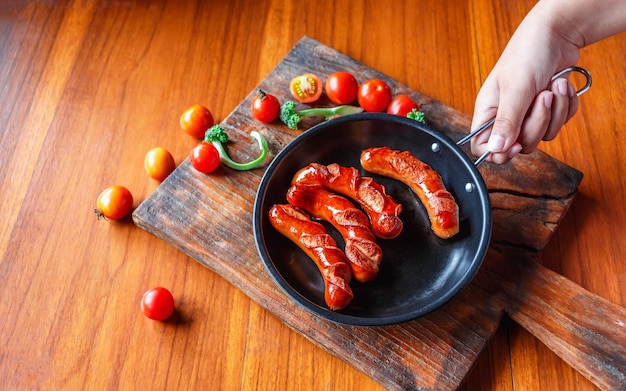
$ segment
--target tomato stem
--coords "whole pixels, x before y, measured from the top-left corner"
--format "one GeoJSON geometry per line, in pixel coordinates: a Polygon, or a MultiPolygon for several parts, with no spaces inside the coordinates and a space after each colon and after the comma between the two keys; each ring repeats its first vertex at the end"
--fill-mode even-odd
{"type": "Polygon", "coordinates": [[[94,211],[97,217],[97,220],[101,220],[101,219],[105,220],[109,220],[108,219],[99,209],[95,208],[94,211]]]}
{"type": "Polygon", "coordinates": [[[425,118],[425,114],[423,112],[419,111],[416,109],[412,109],[407,115],[408,118],[415,120],[422,123],[426,124],[425,118]]]}

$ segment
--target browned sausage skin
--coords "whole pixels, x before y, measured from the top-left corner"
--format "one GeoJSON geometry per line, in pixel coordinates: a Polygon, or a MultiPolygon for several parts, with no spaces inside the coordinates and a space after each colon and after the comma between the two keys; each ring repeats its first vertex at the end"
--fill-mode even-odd
{"type": "Polygon", "coordinates": [[[338,193],[350,198],[358,203],[369,216],[372,230],[378,238],[389,239],[397,237],[402,232],[403,224],[399,216],[402,210],[402,206],[394,201],[386,192],[385,187],[368,177],[362,177],[356,168],[343,166],[334,163],[327,166],[316,163],[312,163],[296,173],[291,184],[302,184],[323,186],[330,191],[338,193]]]}
{"type": "Polygon", "coordinates": [[[459,208],[452,195],[446,188],[440,175],[427,164],[421,161],[409,152],[394,150],[387,147],[365,149],[362,153],[360,161],[363,168],[369,172],[393,178],[406,184],[414,191],[427,210],[433,232],[439,237],[445,239],[450,238],[459,232],[459,208]]]}
{"type": "Polygon", "coordinates": [[[330,192],[320,186],[314,185],[292,185],[287,193],[287,199],[290,204],[301,208],[315,218],[326,220],[334,226],[343,236],[345,244],[345,253],[350,263],[353,276],[357,281],[363,282],[372,280],[377,276],[382,258],[382,251],[375,241],[376,239],[370,228],[367,216],[350,201],[342,196],[330,192]]]}
{"type": "Polygon", "coordinates": [[[337,245],[335,241],[327,232],[323,225],[311,220],[308,215],[292,205],[273,205],[268,212],[269,221],[274,228],[301,248],[314,262],[322,275],[325,285],[325,302],[331,310],[339,310],[345,308],[353,298],[353,294],[349,284],[351,277],[351,270],[345,254],[337,245]]]}

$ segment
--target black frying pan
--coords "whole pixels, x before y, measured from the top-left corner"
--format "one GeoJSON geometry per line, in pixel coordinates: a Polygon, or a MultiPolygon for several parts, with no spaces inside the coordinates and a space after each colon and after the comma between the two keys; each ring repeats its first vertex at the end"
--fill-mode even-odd
{"type": "MultiPolygon", "coordinates": [[[[490,155],[488,151],[474,162],[458,147],[493,124],[495,118],[486,122],[456,144],[437,131],[413,120],[393,115],[370,113],[363,113],[338,118],[315,126],[298,137],[285,147],[270,164],[261,182],[254,205],[253,226],[256,245],[262,260],[278,285],[293,299],[312,312],[333,321],[357,325],[382,325],[402,322],[427,314],[447,302],[469,283],[481,265],[489,244],[491,232],[491,214],[489,198],[484,182],[476,167],[490,155]],[[387,178],[369,174],[360,169],[362,175],[370,175],[386,187],[388,194],[404,206],[401,216],[405,227],[400,236],[391,240],[377,240],[383,251],[383,262],[376,280],[365,283],[352,282],[354,299],[347,308],[333,313],[324,303],[324,283],[316,266],[298,247],[273,229],[267,220],[268,209],[275,203],[286,203],[285,195],[294,174],[301,168],[312,162],[324,164],[335,163],[360,168],[359,158],[362,150],[374,146],[387,146],[394,149],[408,150],[439,172],[444,182],[459,204],[461,228],[460,233],[450,240],[437,239],[432,233],[426,212],[416,196],[403,184],[387,178]]],[[[573,66],[556,73],[551,80],[576,72],[584,76],[586,84],[575,93],[579,96],[591,88],[591,75],[585,69],[573,66]]],[[[326,224],[328,230],[341,246],[344,242],[334,229],[326,224]]]]}
{"type": "MultiPolygon", "coordinates": [[[[411,119],[380,113],[364,113],[337,118],[312,127],[287,145],[270,164],[261,182],[254,205],[254,235],[259,254],[276,283],[294,300],[315,314],[336,322],[358,325],[382,325],[403,322],[426,314],[446,303],[468,284],[481,265],[489,244],[491,231],[491,211],[488,193],[482,178],[471,159],[452,141],[437,131],[411,119]],[[396,239],[377,241],[383,251],[383,259],[377,279],[368,283],[351,282],[354,298],[348,307],[340,311],[330,311],[324,301],[324,284],[316,265],[294,244],[277,232],[268,222],[267,215],[269,208],[276,203],[286,203],[285,196],[295,172],[312,162],[326,164],[335,163],[358,168],[363,176],[370,176],[386,187],[388,193],[404,207],[400,216],[404,223],[404,230],[396,239]],[[407,150],[428,164],[440,174],[449,191],[453,194],[460,208],[460,233],[452,239],[444,240],[438,238],[432,233],[426,211],[415,194],[405,185],[397,181],[365,172],[359,162],[361,150],[378,146],[387,146],[394,149],[407,150]]],[[[339,245],[343,246],[343,238],[329,225],[324,223],[339,245]]]]}

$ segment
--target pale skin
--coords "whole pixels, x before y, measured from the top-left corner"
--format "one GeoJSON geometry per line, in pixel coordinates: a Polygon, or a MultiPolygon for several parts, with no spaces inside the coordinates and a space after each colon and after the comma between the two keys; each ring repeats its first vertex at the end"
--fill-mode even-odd
{"type": "Polygon", "coordinates": [[[517,29],[477,95],[472,123],[472,130],[491,118],[496,117],[494,125],[474,138],[471,145],[472,153],[478,156],[489,150],[491,154],[487,160],[499,164],[507,162],[520,153],[530,153],[536,149],[541,140],[553,140],[563,125],[576,113],[579,103],[574,86],[564,77],[550,82],[551,77],[560,70],[575,65],[579,57],[579,50],[585,46],[626,30],[626,0],[541,0],[528,14],[517,29]]]}

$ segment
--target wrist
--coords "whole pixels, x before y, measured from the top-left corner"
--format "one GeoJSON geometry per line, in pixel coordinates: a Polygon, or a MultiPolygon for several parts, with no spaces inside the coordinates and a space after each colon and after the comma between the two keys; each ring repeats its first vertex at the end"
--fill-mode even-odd
{"type": "Polygon", "coordinates": [[[545,21],[547,27],[580,49],[593,43],[626,30],[626,0],[602,0],[598,1],[584,0],[540,0],[531,12],[538,12],[538,17],[545,21]]]}

